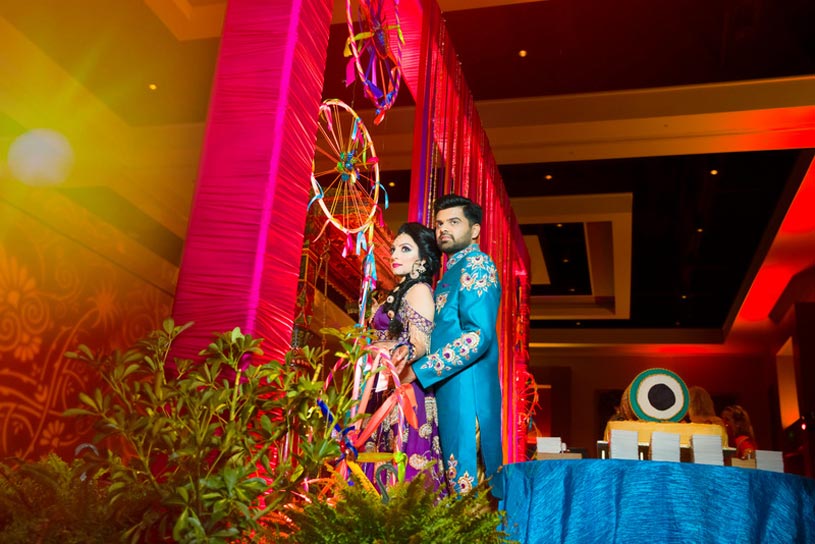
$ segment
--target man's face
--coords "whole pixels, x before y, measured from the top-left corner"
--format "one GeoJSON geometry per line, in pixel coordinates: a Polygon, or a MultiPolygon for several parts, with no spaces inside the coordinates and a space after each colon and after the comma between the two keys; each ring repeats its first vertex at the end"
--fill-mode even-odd
{"type": "Polygon", "coordinates": [[[463,213],[463,207],[459,206],[441,210],[436,215],[435,231],[437,243],[442,252],[446,254],[451,255],[469,246],[478,236],[480,232],[480,224],[471,225],[463,213]]]}

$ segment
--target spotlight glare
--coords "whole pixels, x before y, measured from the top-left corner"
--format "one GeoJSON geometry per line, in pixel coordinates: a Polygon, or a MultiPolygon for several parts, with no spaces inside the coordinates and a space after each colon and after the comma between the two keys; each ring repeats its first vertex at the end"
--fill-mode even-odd
{"type": "Polygon", "coordinates": [[[518,54],[519,57],[524,58],[526,57],[528,53],[527,51],[522,49],[522,50],[519,51],[518,54]]]}
{"type": "Polygon", "coordinates": [[[717,175],[718,175],[718,171],[719,170],[714,169],[710,170],[710,174],[714,176],[717,175]]]}
{"type": "Polygon", "coordinates": [[[52,186],[60,184],[66,180],[74,162],[74,154],[70,144],[66,137],[56,131],[48,129],[33,129],[19,136],[10,146],[8,152],[8,166],[13,176],[22,183],[31,186],[52,186]]]}

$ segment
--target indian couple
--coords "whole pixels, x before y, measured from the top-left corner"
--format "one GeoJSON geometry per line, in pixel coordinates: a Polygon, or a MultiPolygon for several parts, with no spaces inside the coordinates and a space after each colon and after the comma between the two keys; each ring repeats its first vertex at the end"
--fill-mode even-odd
{"type": "MultiPolygon", "coordinates": [[[[496,324],[501,293],[496,268],[491,258],[480,250],[478,243],[483,215],[481,207],[467,198],[452,194],[437,198],[434,207],[434,230],[414,222],[402,224],[391,246],[391,261],[398,283],[375,312],[369,323],[377,345],[389,351],[401,384],[410,384],[416,399],[417,428],[399,424],[399,411],[395,407],[365,444],[365,451],[392,452],[396,446],[407,455],[406,480],[425,470],[440,493],[466,493],[483,480],[493,478],[502,463],[501,390],[499,378],[496,324]],[[432,282],[441,265],[441,252],[448,256],[446,270],[433,291],[432,282]]],[[[374,375],[374,392],[363,411],[373,413],[393,390],[394,382],[385,372],[374,375]]],[[[365,471],[372,477],[374,466],[368,465],[365,471]]],[[[493,494],[500,496],[492,479],[493,494]]]]}

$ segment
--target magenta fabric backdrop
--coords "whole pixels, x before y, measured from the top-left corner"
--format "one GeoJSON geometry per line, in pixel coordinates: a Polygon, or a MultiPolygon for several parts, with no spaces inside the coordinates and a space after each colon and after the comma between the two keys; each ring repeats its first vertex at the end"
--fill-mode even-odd
{"type": "Polygon", "coordinates": [[[482,205],[484,212],[481,246],[496,262],[503,289],[498,329],[501,346],[501,377],[504,394],[504,440],[507,461],[523,460],[525,453],[525,432],[518,423],[525,411],[525,403],[521,396],[524,384],[516,383],[518,374],[524,373],[528,359],[526,328],[528,324],[528,307],[524,309],[521,294],[529,290],[529,256],[486,135],[436,0],[401,0],[399,5],[402,28],[407,42],[403,52],[403,72],[406,85],[412,92],[417,104],[414,140],[409,218],[429,225],[432,221],[431,205],[436,196],[452,192],[467,196],[482,205]]]}
{"type": "Polygon", "coordinates": [[[243,331],[265,339],[263,347],[266,354],[281,359],[290,344],[312,162],[333,1],[289,0],[232,0],[228,3],[208,118],[204,147],[175,299],[174,316],[177,322],[196,321],[196,325],[181,338],[175,355],[189,357],[207,345],[213,334],[240,326],[243,331]]]}

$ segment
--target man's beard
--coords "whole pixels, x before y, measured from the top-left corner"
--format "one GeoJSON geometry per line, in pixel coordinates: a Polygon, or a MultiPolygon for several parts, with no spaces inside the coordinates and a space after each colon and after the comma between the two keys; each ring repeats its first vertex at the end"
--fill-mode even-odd
{"type": "Polygon", "coordinates": [[[442,247],[441,243],[438,244],[441,251],[447,255],[452,255],[464,249],[470,245],[470,242],[465,239],[460,241],[451,238],[449,242],[446,243],[445,247],[442,247]]]}

